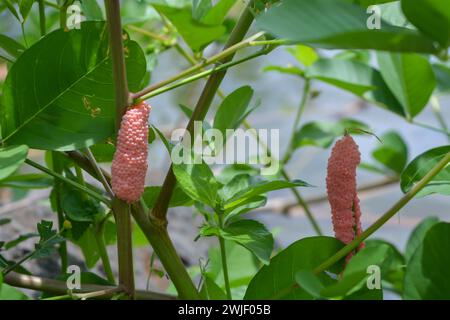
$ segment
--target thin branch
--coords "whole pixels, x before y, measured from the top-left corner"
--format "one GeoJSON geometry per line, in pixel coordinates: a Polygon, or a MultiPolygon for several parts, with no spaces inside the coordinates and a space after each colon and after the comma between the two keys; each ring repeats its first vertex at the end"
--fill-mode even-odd
{"type": "Polygon", "coordinates": [[[48,174],[53,177],[62,181],[63,182],[88,194],[94,198],[104,203],[109,207],[111,206],[111,202],[107,199],[103,197],[103,196],[92,190],[87,187],[83,186],[78,183],[63,176],[27,158],[24,162],[35,168],[48,174]]]}
{"type": "Polygon", "coordinates": [[[112,189],[104,174],[91,151],[89,147],[86,150],[87,159],[88,158],[90,163],[91,163],[93,168],[94,168],[97,175],[100,179],[100,181],[108,194],[111,196],[109,197],[114,197],[114,194],[112,189]]]}
{"type": "MultiPolygon", "coordinates": [[[[68,293],[67,283],[66,282],[42,277],[32,276],[12,272],[4,277],[4,282],[12,286],[56,294],[64,294],[68,293]]],[[[138,290],[136,292],[135,298],[139,300],[175,300],[178,299],[174,296],[162,293],[138,290]]],[[[89,293],[108,290],[116,290],[118,287],[87,284],[83,284],[80,290],[73,290],[74,293],[89,293]]],[[[103,298],[109,297],[104,295],[103,298]]]]}

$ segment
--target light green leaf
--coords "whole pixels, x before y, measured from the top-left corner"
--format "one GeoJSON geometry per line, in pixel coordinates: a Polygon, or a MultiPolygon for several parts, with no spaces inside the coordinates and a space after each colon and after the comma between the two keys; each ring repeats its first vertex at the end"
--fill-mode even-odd
{"type": "Polygon", "coordinates": [[[403,107],[404,112],[406,113],[407,117],[411,119],[418,115],[425,107],[436,86],[436,80],[433,71],[429,62],[426,58],[420,55],[416,54],[384,53],[380,52],[377,55],[379,67],[384,80],[391,91],[403,107]]]}
{"type": "Polygon", "coordinates": [[[394,131],[389,131],[380,137],[382,144],[378,147],[372,152],[372,156],[379,162],[387,168],[393,171],[400,176],[407,162],[408,158],[408,149],[406,144],[402,137],[398,133],[394,131]]]}
{"type": "Polygon", "coordinates": [[[302,45],[296,45],[298,46],[291,47],[287,49],[297,60],[299,62],[306,67],[309,67],[315,63],[319,58],[319,56],[314,48],[308,46],[302,45]]]}
{"type": "Polygon", "coordinates": [[[0,180],[5,179],[16,171],[26,159],[28,152],[28,146],[24,145],[19,145],[17,146],[13,146],[2,148],[0,148],[0,180]]]}
{"type": "Polygon", "coordinates": [[[371,30],[367,27],[368,14],[365,9],[357,5],[338,0],[286,0],[278,5],[273,6],[257,17],[257,27],[281,39],[286,39],[291,42],[307,44],[313,46],[329,48],[369,49],[410,52],[427,52],[432,53],[437,51],[432,41],[413,30],[393,26],[383,21],[379,30],[375,29],[371,30]]]}
{"type": "Polygon", "coordinates": [[[25,174],[21,175],[14,175],[4,179],[0,181],[0,187],[6,187],[24,189],[39,189],[48,188],[53,185],[53,179],[46,174],[25,174]]]}
{"type": "MultiPolygon", "coordinates": [[[[419,181],[450,151],[450,146],[443,146],[429,150],[418,156],[410,163],[408,165],[401,175],[401,188],[404,193],[408,192],[419,181]]],[[[445,195],[450,195],[450,167],[448,164],[444,169],[433,178],[415,197],[422,197],[431,194],[437,193],[445,195]]]]}

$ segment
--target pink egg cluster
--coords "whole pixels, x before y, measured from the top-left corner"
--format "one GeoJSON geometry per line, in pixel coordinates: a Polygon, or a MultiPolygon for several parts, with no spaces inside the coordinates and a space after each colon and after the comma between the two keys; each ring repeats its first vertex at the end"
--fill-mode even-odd
{"type": "Polygon", "coordinates": [[[112,189],[117,197],[130,203],[139,199],[144,190],[145,180],[148,164],[147,165],[148,145],[148,117],[151,108],[147,104],[143,102],[128,109],[122,119],[120,129],[118,134],[116,150],[112,164],[112,189]]]}
{"type": "MultiPolygon", "coordinates": [[[[346,135],[341,140],[337,141],[332,150],[328,163],[326,183],[327,183],[327,192],[332,214],[332,221],[336,238],[347,244],[354,240],[355,236],[360,235],[362,231],[361,224],[361,214],[358,196],[357,197],[356,174],[356,169],[360,162],[360,153],[357,145],[350,135],[346,135]]],[[[361,250],[364,246],[363,242],[357,250],[361,250]]],[[[347,262],[353,254],[352,252],[347,258],[347,262]]]]}

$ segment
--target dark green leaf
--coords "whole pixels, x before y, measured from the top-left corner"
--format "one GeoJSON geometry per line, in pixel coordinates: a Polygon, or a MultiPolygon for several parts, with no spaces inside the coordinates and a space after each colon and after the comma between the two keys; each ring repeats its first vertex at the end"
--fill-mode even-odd
{"type": "Polygon", "coordinates": [[[391,92],[383,79],[379,71],[366,64],[355,60],[343,59],[321,59],[307,69],[306,73],[307,77],[319,80],[338,87],[342,89],[350,92],[368,101],[395,113],[403,116],[404,112],[401,106],[395,97],[391,92]]]}
{"type": "Polygon", "coordinates": [[[318,277],[310,270],[301,270],[296,273],[295,278],[300,287],[313,297],[316,298],[321,298],[321,294],[320,293],[323,289],[324,287],[322,283],[318,277]]]}
{"type": "Polygon", "coordinates": [[[442,222],[431,227],[426,234],[422,244],[417,249],[407,265],[404,283],[404,293],[403,298],[409,300],[446,300],[450,299],[450,266],[450,256],[448,253],[450,249],[450,224],[442,222]]]}
{"type": "MultiPolygon", "coordinates": [[[[429,150],[418,156],[410,163],[408,165],[401,175],[401,188],[404,193],[408,192],[420,180],[450,151],[450,146],[443,146],[429,150]]],[[[430,194],[437,193],[445,195],[450,195],[450,168],[448,165],[430,181],[417,195],[417,197],[422,197],[430,194]]]]}
{"type": "Polygon", "coordinates": [[[6,178],[15,172],[25,160],[27,156],[28,152],[28,146],[24,145],[16,145],[18,146],[13,146],[2,148],[0,148],[0,180],[6,178]]]}
{"type": "Polygon", "coordinates": [[[415,227],[410,236],[407,243],[405,251],[405,259],[408,263],[411,258],[412,258],[418,247],[422,244],[426,234],[433,226],[440,222],[437,217],[429,217],[421,221],[419,225],[415,227]]]}
{"type": "Polygon", "coordinates": [[[379,162],[386,167],[393,171],[399,175],[401,174],[407,162],[408,156],[408,149],[406,144],[402,137],[398,133],[394,131],[389,131],[380,137],[382,144],[378,147],[372,152],[372,156],[379,162]]]}
{"type": "Polygon", "coordinates": [[[368,14],[362,7],[338,0],[285,0],[281,4],[273,6],[257,18],[257,24],[259,28],[264,30],[279,38],[286,39],[295,43],[304,43],[310,45],[328,48],[370,49],[396,51],[431,52],[437,52],[432,41],[413,30],[393,26],[383,21],[379,30],[375,29],[371,30],[367,27],[368,14]]]}
{"type": "Polygon", "coordinates": [[[86,0],[88,1],[83,1],[81,2],[81,6],[83,14],[87,19],[88,20],[95,20],[99,21],[104,20],[103,13],[97,1],[92,1],[86,0]]]}
{"type": "Polygon", "coordinates": [[[16,59],[21,55],[24,50],[25,52],[25,48],[24,46],[13,39],[5,35],[0,34],[0,48],[13,58],[16,59]]]}
{"type": "Polygon", "coordinates": [[[84,222],[92,222],[95,220],[95,216],[102,213],[102,209],[100,205],[97,201],[90,198],[86,198],[85,195],[77,191],[71,190],[70,192],[66,192],[63,196],[62,201],[62,207],[67,216],[73,221],[84,222]]]}
{"type": "Polygon", "coordinates": [[[205,275],[203,279],[203,283],[202,287],[200,291],[200,295],[202,299],[209,300],[227,300],[227,297],[225,293],[209,276],[205,275]]]}
{"type": "Polygon", "coordinates": [[[438,41],[443,48],[446,49],[450,43],[450,3],[446,0],[421,0],[419,6],[416,0],[402,0],[401,3],[403,12],[410,21],[420,30],[425,34],[438,41]]]}
{"type": "Polygon", "coordinates": [[[42,258],[47,257],[52,254],[56,251],[56,245],[65,239],[57,234],[57,231],[52,229],[54,223],[51,221],[42,220],[41,222],[37,224],[37,227],[40,238],[39,242],[35,246],[35,250],[32,257],[34,259],[42,258]]]}
{"type": "Polygon", "coordinates": [[[109,143],[97,143],[90,147],[90,149],[96,160],[96,161],[100,163],[105,162],[112,162],[114,154],[116,149],[114,145],[109,143]]]}
{"type": "MultiPolygon", "coordinates": [[[[33,148],[65,151],[87,147],[112,135],[114,131],[115,103],[108,35],[105,22],[83,22],[79,30],[74,29],[67,32],[61,29],[50,33],[24,52],[10,69],[4,86],[4,98],[1,110],[1,126],[4,142],[11,144],[25,143],[33,148]]],[[[145,72],[145,59],[144,54],[136,42],[125,40],[128,83],[131,91],[138,90],[145,72]]]]}
{"type": "Polygon", "coordinates": [[[48,188],[53,185],[53,179],[45,174],[24,174],[22,175],[14,175],[0,181],[0,187],[6,187],[24,189],[35,189],[48,188]]]}
{"type": "MultiPolygon", "coordinates": [[[[297,271],[304,270],[312,270],[322,263],[336,252],[343,247],[342,243],[334,238],[328,237],[310,237],[295,242],[272,258],[268,266],[263,266],[249,284],[245,297],[246,300],[273,299],[283,299],[287,300],[296,299],[309,299],[313,298],[309,293],[297,286],[295,276],[297,271]]],[[[320,274],[319,277],[322,283],[326,285],[335,282],[325,274],[320,274]]],[[[341,272],[343,265],[343,260],[328,271],[336,273],[341,272]]]]}
{"type": "Polygon", "coordinates": [[[26,20],[34,2],[34,0],[20,0],[19,9],[22,16],[24,22],[26,20]]]}
{"type": "Polygon", "coordinates": [[[384,80],[391,91],[403,107],[405,114],[411,119],[418,115],[425,107],[436,86],[436,80],[433,71],[429,62],[426,58],[420,55],[416,54],[384,53],[377,53],[379,67],[384,80]]]}

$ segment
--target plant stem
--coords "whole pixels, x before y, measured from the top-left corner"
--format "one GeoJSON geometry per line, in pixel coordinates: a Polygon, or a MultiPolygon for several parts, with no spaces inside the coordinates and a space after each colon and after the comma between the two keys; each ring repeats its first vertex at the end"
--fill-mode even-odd
{"type": "MultiPolygon", "coordinates": [[[[229,277],[227,260],[225,242],[222,236],[219,235],[218,238],[219,240],[221,257],[223,274],[227,297],[230,300],[232,300],[232,295],[230,285],[229,277]]],[[[222,218],[223,213],[218,213],[219,225],[222,230],[223,227],[223,216],[222,218]]]]}
{"type": "Polygon", "coordinates": [[[87,147],[86,152],[87,157],[95,170],[95,171],[97,175],[100,179],[100,181],[108,194],[109,194],[111,198],[115,196],[114,195],[113,190],[112,190],[110,185],[106,179],[104,174],[91,151],[89,147],[88,149],[87,147]]]}
{"type": "MultiPolygon", "coordinates": [[[[192,139],[196,139],[193,131],[195,121],[202,121],[205,117],[220,85],[226,74],[226,70],[223,70],[211,75],[206,84],[195,108],[192,116],[186,128],[192,139]]],[[[172,195],[173,190],[175,186],[176,180],[171,167],[168,172],[165,179],[160,193],[157,199],[154,207],[151,213],[152,217],[159,220],[166,221],[166,217],[169,201],[172,195]]],[[[237,44],[241,43],[254,19],[253,15],[250,10],[250,6],[254,3],[251,0],[241,16],[232,32],[223,52],[227,52],[229,48],[233,48],[237,44]]],[[[230,62],[233,59],[235,51],[224,56],[218,55],[220,57],[218,62],[222,64],[230,62]]],[[[204,67],[201,64],[199,68],[204,67]]],[[[146,94],[147,92],[142,93],[146,94]]]]}
{"type": "Polygon", "coordinates": [[[45,9],[45,5],[44,0],[38,0],[39,10],[39,14],[40,28],[41,36],[44,36],[46,33],[46,22],[45,9]]]}
{"type": "Polygon", "coordinates": [[[111,207],[111,202],[105,198],[103,196],[92,190],[87,187],[83,186],[78,183],[63,176],[27,158],[24,162],[35,168],[46,173],[55,178],[60,180],[65,183],[84,192],[107,205],[109,207],[111,207]]]}
{"type": "MultiPolygon", "coordinates": [[[[62,232],[65,218],[64,219],[64,214],[62,206],[61,189],[61,181],[55,178],[54,183],[54,188],[56,208],[58,222],[58,226],[59,232],[62,232]]],[[[61,273],[65,273],[67,269],[68,265],[68,260],[67,243],[68,242],[64,241],[59,244],[58,252],[60,256],[61,262],[61,273]]],[[[62,174],[63,169],[57,152],[52,152],[51,154],[52,156],[53,170],[59,174],[62,174]]]]}
{"type": "Polygon", "coordinates": [[[140,102],[156,96],[192,82],[209,76],[216,73],[248,61],[255,58],[268,53],[272,49],[264,49],[237,61],[227,63],[217,66],[205,71],[201,72],[177,82],[168,85],[152,91],[145,95],[139,98],[134,102],[140,102]]]}
{"type": "Polygon", "coordinates": [[[432,131],[433,131],[445,134],[446,136],[450,138],[450,133],[448,130],[437,128],[433,126],[419,122],[415,121],[412,121],[411,124],[428,129],[432,131]]]}
{"type": "Polygon", "coordinates": [[[381,217],[374,223],[351,242],[319,266],[313,271],[316,273],[320,273],[326,270],[348,254],[353,250],[358,247],[358,245],[366,239],[381,227],[398,212],[419,192],[444,168],[445,168],[450,161],[450,153],[449,153],[441,159],[419,182],[396,203],[381,217]]]}
{"type": "Polygon", "coordinates": [[[129,24],[130,25],[126,25],[126,28],[139,33],[147,36],[153,39],[155,39],[161,42],[165,42],[169,40],[167,38],[163,36],[139,27],[129,24]]]}
{"type": "MultiPolygon", "coordinates": [[[[54,294],[66,294],[68,290],[66,282],[42,277],[32,276],[11,272],[4,277],[4,282],[12,286],[22,288],[46,292],[54,294]]],[[[136,292],[136,299],[143,300],[173,300],[177,298],[167,294],[138,290],[136,292]]],[[[80,290],[74,290],[75,293],[90,293],[105,290],[113,290],[118,288],[113,286],[108,286],[88,284],[83,284],[80,290]]]]}
{"type": "Polygon", "coordinates": [[[95,231],[95,237],[100,257],[101,258],[105,273],[107,277],[108,281],[109,281],[113,284],[115,284],[115,279],[111,266],[110,261],[106,247],[106,245],[104,239],[104,223],[105,221],[101,222],[100,222],[95,231]]]}
{"type": "Polygon", "coordinates": [[[298,127],[302,116],[306,107],[308,100],[309,102],[310,88],[310,79],[305,79],[301,101],[295,117],[291,134],[288,144],[288,147],[284,156],[280,164],[284,167],[285,164],[289,162],[295,150],[295,140],[298,127]]]}
{"type": "MultiPolygon", "coordinates": [[[[113,80],[115,89],[116,125],[116,132],[119,130],[122,117],[126,111],[127,106],[132,103],[128,89],[122,37],[122,30],[120,12],[120,0],[105,0],[105,4],[107,16],[107,21],[110,38],[110,45],[113,69],[113,80]]],[[[117,244],[119,268],[119,284],[125,288],[125,292],[129,295],[129,298],[133,299],[135,290],[133,264],[133,256],[131,219],[128,204],[116,197],[114,197],[112,205],[113,211],[115,214],[117,229],[117,244]]]]}
{"type": "Polygon", "coordinates": [[[242,41],[243,37],[241,37],[239,41],[231,45],[226,47],[223,51],[209,58],[204,61],[193,66],[181,72],[180,73],[161,82],[153,85],[151,85],[136,93],[132,94],[132,99],[137,99],[155,90],[177,81],[198,71],[209,65],[216,63],[216,62],[225,63],[229,62],[238,50],[245,48],[250,46],[250,42],[262,36],[264,33],[258,33],[242,41]]]}
{"type": "Polygon", "coordinates": [[[441,108],[439,98],[436,96],[432,96],[431,99],[431,103],[432,109],[440,126],[443,131],[447,132],[447,139],[450,141],[450,136],[448,133],[449,132],[447,124],[441,112],[441,108]]]}

